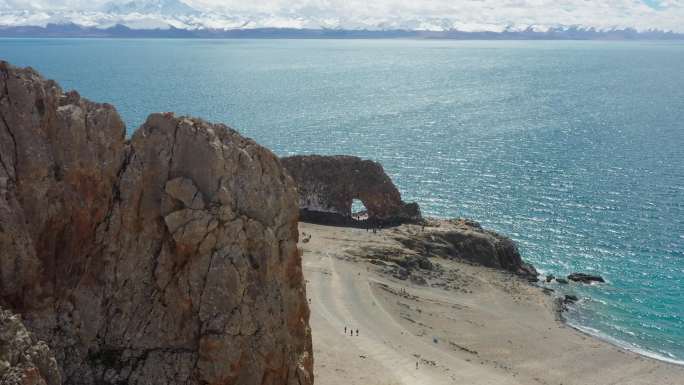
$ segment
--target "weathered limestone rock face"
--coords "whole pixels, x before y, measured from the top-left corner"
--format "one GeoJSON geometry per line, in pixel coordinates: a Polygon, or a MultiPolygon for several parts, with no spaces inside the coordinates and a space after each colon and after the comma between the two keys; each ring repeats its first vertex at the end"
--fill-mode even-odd
{"type": "Polygon", "coordinates": [[[123,124],[113,106],[89,102],[74,92],[64,94],[54,82],[43,79],[31,69],[18,69],[0,61],[0,303],[23,315],[27,327],[52,348],[66,384],[307,384],[313,383],[309,316],[298,249],[296,189],[275,155],[225,126],[166,114],[154,114],[127,142],[123,124]]]}
{"type": "Polygon", "coordinates": [[[61,385],[61,376],[55,359],[49,348],[43,341],[39,341],[24,327],[19,316],[0,308],[0,384],[7,385],[61,385]]]}
{"type": "Polygon", "coordinates": [[[395,238],[405,246],[421,255],[466,260],[483,266],[506,270],[527,278],[536,279],[538,273],[533,266],[523,261],[514,241],[509,238],[490,230],[485,230],[476,222],[461,219],[441,222],[437,221],[423,231],[411,234],[400,234],[395,238]]]}
{"type": "Polygon", "coordinates": [[[404,203],[398,190],[379,163],[350,156],[325,156],[311,155],[281,158],[282,163],[296,182],[299,193],[299,205],[302,212],[302,218],[326,222],[343,222],[351,218],[352,203],[354,199],[359,199],[367,209],[369,220],[381,223],[392,223],[415,222],[421,219],[420,210],[416,203],[404,203]]]}

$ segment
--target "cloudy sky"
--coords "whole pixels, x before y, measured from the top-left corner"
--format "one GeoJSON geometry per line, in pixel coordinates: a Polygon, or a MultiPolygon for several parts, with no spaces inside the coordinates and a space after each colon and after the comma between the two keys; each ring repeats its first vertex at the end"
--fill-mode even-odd
{"type": "MultiPolygon", "coordinates": [[[[168,2],[181,1],[205,13],[202,24],[218,26],[248,21],[254,26],[325,27],[364,28],[364,27],[426,29],[436,30],[454,28],[462,30],[500,30],[507,27],[521,28],[528,26],[550,27],[575,25],[600,28],[616,28],[658,29],[684,32],[684,0],[374,0],[138,0],[134,0],[140,2],[168,2]]],[[[54,13],[101,12],[107,0],[0,0],[0,22],[7,25],[9,13],[25,10],[38,20],[54,20],[54,13]]],[[[83,19],[83,23],[99,23],[103,20],[101,15],[99,20],[83,19]]],[[[118,4],[125,4],[131,0],[113,0],[118,4]]],[[[199,22],[184,19],[183,23],[199,22]]],[[[152,23],[148,16],[146,21],[152,23]]]]}

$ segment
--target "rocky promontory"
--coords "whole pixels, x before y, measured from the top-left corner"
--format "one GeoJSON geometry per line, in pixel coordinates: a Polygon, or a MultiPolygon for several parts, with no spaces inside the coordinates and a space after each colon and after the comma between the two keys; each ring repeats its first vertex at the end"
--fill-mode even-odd
{"type": "Polygon", "coordinates": [[[294,183],[273,153],[225,126],[171,114],[154,114],[126,141],[123,122],[113,106],[88,101],[75,92],[64,93],[55,82],[45,79],[30,68],[20,69],[0,61],[0,305],[22,315],[27,329],[50,346],[65,384],[273,384],[309,385],[313,383],[311,337],[308,322],[309,314],[297,242],[297,195],[294,183]]]}
{"type": "Polygon", "coordinates": [[[424,223],[403,225],[380,231],[383,237],[382,241],[361,244],[351,253],[357,257],[370,260],[373,264],[386,267],[389,272],[397,278],[421,282],[427,277],[437,277],[443,275],[439,270],[439,261],[449,260],[482,266],[514,274],[522,279],[537,282],[538,273],[531,264],[524,262],[514,241],[507,237],[493,231],[484,229],[474,221],[462,219],[451,220],[426,218],[424,223]]]}
{"type": "Polygon", "coordinates": [[[532,265],[523,261],[516,244],[513,240],[494,231],[482,228],[480,224],[471,220],[458,219],[454,220],[432,220],[433,227],[428,225],[427,229],[409,234],[399,232],[395,238],[406,247],[420,255],[436,256],[447,259],[454,259],[466,261],[487,267],[508,271],[521,276],[536,280],[538,273],[532,265]]]}
{"type": "Polygon", "coordinates": [[[319,223],[336,224],[353,224],[352,205],[354,199],[360,200],[367,209],[367,221],[373,224],[395,224],[419,222],[422,218],[418,204],[404,202],[399,191],[379,163],[352,156],[332,156],[309,155],[285,157],[280,160],[295,181],[299,194],[299,205],[302,219],[319,223]]]}

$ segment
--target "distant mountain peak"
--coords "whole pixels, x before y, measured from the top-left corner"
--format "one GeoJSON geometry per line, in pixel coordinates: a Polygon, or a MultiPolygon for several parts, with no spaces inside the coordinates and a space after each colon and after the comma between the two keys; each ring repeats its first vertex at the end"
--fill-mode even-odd
{"type": "Polygon", "coordinates": [[[104,12],[112,14],[122,14],[122,15],[135,13],[146,14],[175,15],[173,16],[195,14],[201,13],[198,10],[179,0],[132,0],[122,4],[114,1],[112,1],[104,5],[103,10],[104,12]]]}

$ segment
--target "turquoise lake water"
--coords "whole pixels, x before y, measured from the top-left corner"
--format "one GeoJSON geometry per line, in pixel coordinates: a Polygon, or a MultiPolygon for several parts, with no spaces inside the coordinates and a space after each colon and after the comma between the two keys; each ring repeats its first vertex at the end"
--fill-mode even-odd
{"type": "Polygon", "coordinates": [[[572,325],[650,355],[682,363],[684,359],[684,42],[479,42],[388,40],[162,40],[0,39],[0,57],[19,65],[28,65],[93,100],[115,104],[132,132],[151,111],[174,111],[228,124],[282,155],[311,153],[356,155],[380,161],[400,188],[406,200],[417,200],[425,214],[442,217],[469,217],[513,237],[519,244],[524,257],[544,272],[562,275],[577,271],[600,273],[609,284],[587,287],[571,285],[564,289],[586,298],[569,315],[572,325]]]}

